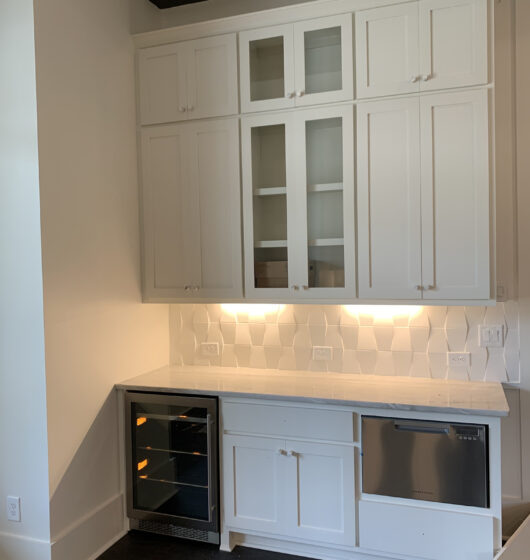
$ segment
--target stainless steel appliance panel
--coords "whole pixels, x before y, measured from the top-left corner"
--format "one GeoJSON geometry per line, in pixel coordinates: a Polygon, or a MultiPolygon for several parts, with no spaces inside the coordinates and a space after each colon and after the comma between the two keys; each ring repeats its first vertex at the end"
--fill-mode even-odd
{"type": "Polygon", "coordinates": [[[364,493],[479,507],[489,507],[488,439],[487,425],[451,423],[364,416],[362,420],[362,489],[364,493]]]}

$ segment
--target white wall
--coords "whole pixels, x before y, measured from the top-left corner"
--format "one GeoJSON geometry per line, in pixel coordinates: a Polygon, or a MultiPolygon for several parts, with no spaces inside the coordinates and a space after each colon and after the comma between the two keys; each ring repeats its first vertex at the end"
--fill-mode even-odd
{"type": "Polygon", "coordinates": [[[199,22],[214,19],[281,7],[311,1],[313,0],[210,0],[176,7],[163,10],[158,10],[158,16],[154,15],[151,8],[153,5],[147,0],[130,0],[132,12],[133,33],[148,31],[199,22]]]}
{"type": "Polygon", "coordinates": [[[117,382],[168,362],[168,306],[141,304],[139,250],[138,197],[135,122],[134,58],[130,32],[128,0],[48,0],[35,3],[35,23],[41,198],[49,451],[49,478],[51,498],[51,526],[54,559],[87,558],[123,530],[121,485],[118,458],[117,408],[112,386],[117,382]]]}
{"type": "Polygon", "coordinates": [[[43,560],[49,557],[49,533],[47,441],[41,252],[34,45],[33,34],[33,0],[1,0],[0,5],[0,74],[2,78],[0,89],[0,463],[0,559],[5,560],[43,560]],[[22,523],[7,522],[5,512],[6,495],[21,496],[22,523]]]}

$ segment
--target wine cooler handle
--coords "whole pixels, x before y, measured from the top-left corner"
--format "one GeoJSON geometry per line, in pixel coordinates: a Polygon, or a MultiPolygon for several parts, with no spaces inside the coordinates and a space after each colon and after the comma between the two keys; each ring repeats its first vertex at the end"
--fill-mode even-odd
{"type": "Polygon", "coordinates": [[[212,462],[213,458],[212,453],[212,445],[211,422],[211,415],[209,412],[206,419],[207,429],[207,451],[208,459],[207,457],[208,467],[208,521],[211,522],[212,520],[212,513],[213,508],[212,499],[212,462]]]}

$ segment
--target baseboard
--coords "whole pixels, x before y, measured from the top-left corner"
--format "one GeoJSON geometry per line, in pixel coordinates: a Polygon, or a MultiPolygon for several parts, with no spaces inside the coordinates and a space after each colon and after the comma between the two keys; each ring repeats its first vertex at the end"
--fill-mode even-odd
{"type": "Polygon", "coordinates": [[[51,547],[51,560],[94,560],[127,532],[127,528],[124,524],[124,499],[122,494],[117,494],[73,523],[53,539],[51,547]]]}
{"type": "Polygon", "coordinates": [[[0,560],[51,560],[51,543],[48,541],[26,537],[9,533],[0,532],[0,560]]]}

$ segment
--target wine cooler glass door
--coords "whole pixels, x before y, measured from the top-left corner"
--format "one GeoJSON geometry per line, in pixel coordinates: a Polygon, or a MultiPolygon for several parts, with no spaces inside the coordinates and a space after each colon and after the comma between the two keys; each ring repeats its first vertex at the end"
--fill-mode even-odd
{"type": "Polygon", "coordinates": [[[130,517],[142,519],[167,519],[174,523],[198,528],[204,526],[209,530],[217,530],[216,399],[133,393],[127,393],[128,427],[130,451],[128,455],[128,512],[130,517]]]}

